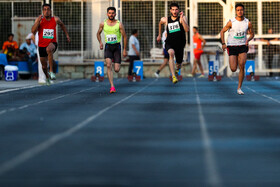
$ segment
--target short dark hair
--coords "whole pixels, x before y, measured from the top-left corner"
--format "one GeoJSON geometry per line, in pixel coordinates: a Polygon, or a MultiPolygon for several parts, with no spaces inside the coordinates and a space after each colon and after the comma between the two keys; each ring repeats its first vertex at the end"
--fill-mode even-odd
{"type": "Polygon", "coordinates": [[[13,32],[12,34],[11,32],[9,35],[8,33],[8,38],[11,36],[15,37],[14,36],[13,32]]]}
{"type": "Polygon", "coordinates": [[[48,6],[51,10],[51,5],[46,3],[42,5],[42,9],[44,9],[44,7],[48,6]]]}
{"type": "Polygon", "coordinates": [[[133,29],[131,33],[133,35],[137,33],[139,31],[137,29],[133,29]]]}
{"type": "Polygon", "coordinates": [[[178,4],[176,3],[171,3],[170,5],[170,9],[173,7],[178,7],[176,8],[180,9],[178,4]]]}
{"type": "Polygon", "coordinates": [[[197,30],[199,30],[198,27],[194,26],[193,28],[197,30]]]}
{"type": "Polygon", "coordinates": [[[235,9],[240,6],[244,9],[244,5],[240,3],[238,3],[235,5],[235,9]]]}
{"type": "Polygon", "coordinates": [[[114,10],[112,11],[116,12],[116,8],[114,7],[108,7],[107,10],[108,13],[109,11],[110,10],[114,10]]]}

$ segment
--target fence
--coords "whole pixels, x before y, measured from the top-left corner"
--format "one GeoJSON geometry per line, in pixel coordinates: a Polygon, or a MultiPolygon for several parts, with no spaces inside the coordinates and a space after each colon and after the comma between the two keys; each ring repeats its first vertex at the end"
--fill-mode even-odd
{"type": "MultiPolygon", "coordinates": [[[[161,48],[161,44],[156,42],[156,38],[158,34],[158,23],[161,17],[169,15],[169,5],[171,1],[167,0],[52,0],[53,14],[59,17],[65,24],[69,32],[72,42],[68,44],[62,31],[58,28],[59,52],[59,56],[61,60],[65,59],[70,60],[75,56],[75,60],[85,61],[88,59],[98,59],[103,58],[103,51],[99,51],[99,45],[96,38],[96,33],[100,22],[106,18],[106,8],[114,5],[117,9],[117,16],[124,24],[128,37],[129,37],[132,29],[137,28],[139,31],[139,38],[141,50],[141,56],[145,61],[152,60],[151,53],[152,49],[161,48]],[[70,55],[70,59],[65,57],[70,55]]],[[[254,59],[256,63],[257,70],[261,72],[274,71],[279,71],[279,49],[280,41],[275,40],[280,37],[280,0],[181,0],[176,1],[187,16],[190,27],[198,26],[201,34],[207,41],[208,50],[216,50],[220,48],[219,32],[229,19],[235,16],[235,11],[234,7],[237,2],[242,2],[245,6],[245,15],[252,23],[256,34],[255,39],[250,44],[249,58],[254,59]]],[[[6,39],[7,34],[13,32],[18,43],[24,42],[24,36],[28,33],[36,17],[41,14],[42,0],[0,0],[0,9],[1,13],[0,20],[0,46],[6,39]]],[[[192,28],[187,35],[187,40],[186,51],[192,51],[192,28]]],[[[223,66],[227,68],[228,58],[226,54],[221,60],[223,66]]],[[[207,60],[205,56],[204,65],[207,66],[207,60]]]]}

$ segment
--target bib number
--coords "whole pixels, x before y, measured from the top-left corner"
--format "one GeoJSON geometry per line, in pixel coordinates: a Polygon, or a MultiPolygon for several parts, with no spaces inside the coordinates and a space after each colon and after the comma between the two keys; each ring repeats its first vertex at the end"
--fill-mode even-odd
{"type": "Polygon", "coordinates": [[[54,30],[52,29],[44,29],[43,32],[43,38],[48,39],[53,39],[54,37],[54,30]]]}
{"type": "Polygon", "coordinates": [[[180,26],[178,21],[177,21],[173,23],[168,23],[169,34],[170,33],[172,33],[180,31],[180,26]]]}
{"type": "Polygon", "coordinates": [[[235,34],[234,38],[237,39],[241,39],[245,38],[245,32],[240,31],[236,33],[235,34]]]}
{"type": "Polygon", "coordinates": [[[194,43],[194,44],[193,48],[196,49],[197,47],[197,43],[194,43]]]}
{"type": "Polygon", "coordinates": [[[117,36],[114,34],[110,35],[105,36],[107,37],[107,43],[112,44],[117,43],[117,36]]]}

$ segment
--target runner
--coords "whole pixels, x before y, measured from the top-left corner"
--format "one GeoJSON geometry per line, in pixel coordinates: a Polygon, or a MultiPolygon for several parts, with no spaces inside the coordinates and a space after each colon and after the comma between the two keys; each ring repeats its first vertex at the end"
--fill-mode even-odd
{"type": "Polygon", "coordinates": [[[180,71],[182,60],[183,62],[184,49],[186,42],[186,38],[185,31],[186,33],[189,29],[186,19],[183,12],[179,10],[179,5],[176,3],[171,3],[170,8],[171,17],[170,15],[167,19],[167,17],[162,17],[159,23],[159,33],[157,39],[158,43],[161,39],[161,25],[166,23],[167,27],[167,38],[165,42],[165,48],[167,51],[169,55],[169,65],[172,76],[172,81],[175,85],[178,81],[176,75],[178,75],[179,69],[180,71]],[[176,71],[173,69],[175,69],[174,56],[176,57],[176,71]]]}
{"type": "Polygon", "coordinates": [[[126,49],[127,45],[127,38],[123,24],[119,21],[120,20],[115,19],[116,14],[116,10],[115,7],[108,7],[107,9],[107,13],[108,19],[107,19],[100,23],[98,32],[97,33],[97,38],[100,44],[100,50],[103,50],[103,44],[101,38],[101,33],[104,29],[105,41],[105,51],[104,53],[105,59],[107,66],[107,73],[109,80],[111,86],[110,93],[115,93],[116,91],[113,81],[112,60],[114,60],[114,70],[117,74],[120,70],[121,64],[121,44],[120,46],[121,39],[121,35],[124,39],[124,43],[123,56],[127,55],[126,49]]]}
{"type": "Polygon", "coordinates": [[[46,82],[47,85],[50,85],[50,79],[54,80],[56,79],[55,75],[53,71],[53,54],[56,50],[57,48],[56,29],[56,25],[58,24],[64,32],[67,38],[67,41],[70,42],[70,38],[65,26],[62,21],[58,17],[54,16],[51,15],[51,5],[45,3],[42,7],[43,11],[43,15],[41,15],[36,19],[35,23],[32,28],[32,33],[35,35],[38,30],[39,41],[38,42],[40,59],[44,73],[47,79],[46,82]],[[48,63],[46,62],[49,62],[49,67],[50,69],[48,74],[48,63]]]}
{"type": "Polygon", "coordinates": [[[232,72],[236,72],[237,68],[238,65],[240,70],[239,75],[239,81],[237,89],[237,93],[240,95],[244,95],[244,93],[241,89],[242,83],[243,83],[244,75],[245,64],[247,59],[248,45],[249,41],[253,39],[254,37],[254,33],[253,28],[251,23],[248,19],[244,17],[244,5],[240,3],[239,3],[235,5],[236,15],[238,15],[234,18],[229,20],[229,21],[224,28],[220,32],[223,50],[227,50],[229,57],[229,62],[232,72]],[[227,45],[225,43],[224,37],[224,33],[229,30],[227,45]],[[247,31],[250,35],[250,36],[247,40],[247,31]]]}
{"type": "Polygon", "coordinates": [[[163,47],[164,61],[159,68],[154,74],[156,77],[157,78],[159,78],[159,75],[161,71],[167,64],[169,59],[169,55],[165,48],[165,42],[167,35],[166,29],[162,34],[162,41],[163,47]]]}
{"type": "Polygon", "coordinates": [[[199,78],[203,78],[204,77],[204,73],[203,68],[201,63],[200,58],[203,53],[203,49],[206,43],[206,40],[200,35],[198,31],[198,27],[193,27],[193,31],[194,35],[193,34],[194,51],[194,59],[193,68],[190,76],[193,77],[194,77],[196,73],[197,65],[198,65],[201,72],[201,76],[200,74],[199,78]]]}

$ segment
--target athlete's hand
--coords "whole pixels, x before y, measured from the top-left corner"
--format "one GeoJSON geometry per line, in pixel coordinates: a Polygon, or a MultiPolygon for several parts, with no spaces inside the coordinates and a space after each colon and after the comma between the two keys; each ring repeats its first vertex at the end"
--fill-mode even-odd
{"type": "Polygon", "coordinates": [[[161,36],[159,35],[158,35],[157,40],[158,44],[161,40],[161,36]]]}
{"type": "Polygon", "coordinates": [[[66,36],[68,42],[69,44],[71,40],[70,39],[69,35],[66,36]]]}
{"type": "Polygon", "coordinates": [[[39,15],[36,20],[36,22],[39,22],[40,23],[43,17],[43,15],[39,15]]]}
{"type": "Polygon", "coordinates": [[[248,46],[249,42],[250,41],[246,40],[245,45],[248,46]]]}
{"type": "Polygon", "coordinates": [[[183,19],[184,14],[182,10],[179,14],[181,19],[183,19]]]}
{"type": "Polygon", "coordinates": [[[125,48],[123,51],[123,56],[126,57],[127,56],[127,52],[125,48]]]}
{"type": "Polygon", "coordinates": [[[100,42],[100,50],[103,50],[103,44],[104,43],[100,42]]]}
{"type": "Polygon", "coordinates": [[[225,51],[227,47],[226,44],[223,44],[222,47],[223,51],[225,51]]]}

